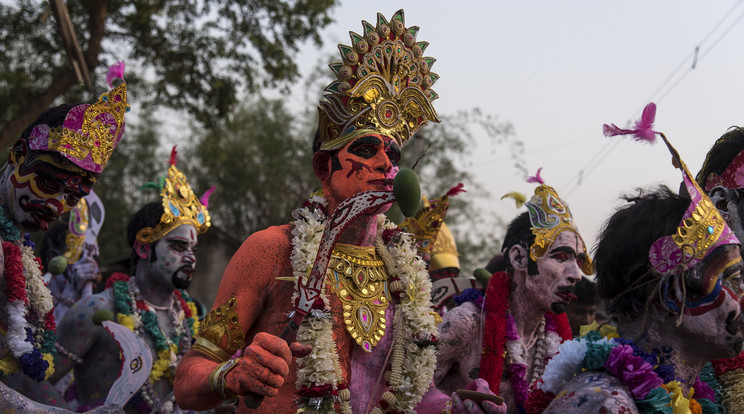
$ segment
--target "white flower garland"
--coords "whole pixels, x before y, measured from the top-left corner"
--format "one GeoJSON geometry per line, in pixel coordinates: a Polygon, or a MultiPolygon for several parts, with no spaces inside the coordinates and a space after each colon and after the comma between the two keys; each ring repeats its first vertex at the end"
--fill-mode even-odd
{"type": "MultiPolygon", "coordinates": [[[[388,379],[390,390],[383,393],[382,398],[391,410],[413,413],[415,408],[429,388],[435,370],[436,356],[434,341],[438,332],[430,300],[431,283],[423,261],[417,255],[412,235],[402,233],[393,246],[383,246],[381,240],[382,230],[396,228],[394,224],[385,219],[384,215],[378,215],[377,252],[385,264],[389,274],[400,279],[391,283],[391,292],[401,291],[401,301],[397,306],[395,319],[402,322],[395,325],[395,339],[391,361],[392,366],[388,379]]],[[[316,397],[300,401],[298,405],[298,412],[317,412],[328,409],[335,399],[341,399],[341,413],[351,414],[350,391],[344,386],[338,387],[344,382],[336,347],[332,337],[333,319],[330,313],[328,297],[322,291],[321,296],[326,305],[326,310],[312,310],[305,318],[298,331],[297,338],[299,342],[313,346],[313,352],[308,356],[298,359],[297,388],[328,387],[337,392],[338,397],[316,397]]],[[[317,253],[327,217],[318,209],[304,207],[294,211],[291,263],[296,277],[309,275],[317,253]]],[[[309,202],[326,206],[326,201],[321,197],[314,196],[309,202]]],[[[383,409],[378,405],[371,413],[382,413],[383,409]]],[[[297,288],[292,298],[293,304],[299,294],[297,288]]]]}

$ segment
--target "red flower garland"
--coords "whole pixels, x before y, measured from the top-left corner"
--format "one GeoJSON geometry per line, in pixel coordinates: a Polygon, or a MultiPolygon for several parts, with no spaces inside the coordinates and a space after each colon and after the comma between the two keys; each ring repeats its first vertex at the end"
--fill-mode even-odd
{"type": "Polygon", "coordinates": [[[505,272],[497,272],[492,275],[487,286],[484,304],[485,317],[483,333],[483,348],[480,363],[480,377],[487,381],[492,392],[498,395],[504,366],[504,347],[506,339],[506,326],[507,322],[506,313],[509,308],[509,296],[511,288],[511,277],[505,272]]]}
{"type": "Polygon", "coordinates": [[[4,276],[6,283],[6,294],[8,302],[21,301],[28,305],[28,299],[26,293],[26,280],[23,272],[22,253],[18,246],[11,242],[3,241],[2,245],[5,263],[5,271],[4,276]]]}

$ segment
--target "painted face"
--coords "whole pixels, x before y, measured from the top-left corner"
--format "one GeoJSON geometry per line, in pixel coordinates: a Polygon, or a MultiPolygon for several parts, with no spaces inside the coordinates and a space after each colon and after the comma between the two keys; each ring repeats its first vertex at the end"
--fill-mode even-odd
{"type": "MultiPolygon", "coordinates": [[[[742,263],[738,245],[727,245],[719,247],[706,257],[685,275],[687,298],[682,327],[687,330],[693,335],[699,335],[701,342],[712,346],[711,350],[724,349],[734,356],[740,352],[744,338],[744,332],[741,328],[741,301],[744,290],[741,271],[742,263]]],[[[714,356],[721,359],[727,356],[714,356]]]]}
{"type": "Polygon", "coordinates": [[[186,289],[190,285],[195,269],[196,258],[195,253],[197,242],[197,235],[195,227],[186,223],[177,227],[160,239],[154,248],[155,260],[150,262],[150,276],[156,279],[155,282],[170,288],[186,289]]]}
{"type": "Polygon", "coordinates": [[[326,195],[338,202],[363,191],[375,190],[392,191],[392,181],[399,170],[397,166],[400,156],[400,147],[394,139],[376,134],[372,134],[357,139],[349,143],[338,151],[333,157],[330,177],[327,178],[329,190],[326,195]]]}
{"type": "Polygon", "coordinates": [[[575,299],[574,286],[582,278],[581,266],[587,258],[583,243],[576,233],[569,231],[563,231],[556,238],[552,245],[547,249],[547,253],[536,261],[538,271],[537,275],[528,275],[526,287],[533,301],[556,313],[563,313],[567,304],[575,299]]]}
{"type": "Polygon", "coordinates": [[[46,231],[50,223],[73,208],[81,198],[89,194],[96,180],[93,175],[77,167],[71,163],[59,160],[48,154],[39,154],[28,158],[9,163],[7,168],[11,170],[9,174],[4,174],[3,179],[9,182],[3,183],[3,187],[7,188],[6,206],[15,221],[26,231],[46,231]]]}

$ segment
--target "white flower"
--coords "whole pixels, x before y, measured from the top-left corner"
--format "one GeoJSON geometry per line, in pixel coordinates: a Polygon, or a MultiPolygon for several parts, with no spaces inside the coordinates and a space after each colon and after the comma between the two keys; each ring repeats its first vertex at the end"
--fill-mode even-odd
{"type": "Polygon", "coordinates": [[[545,368],[542,378],[543,382],[539,387],[544,391],[556,394],[563,388],[574,375],[580,373],[583,360],[586,353],[586,343],[582,340],[572,340],[565,342],[558,347],[558,352],[550,361],[545,368]]]}

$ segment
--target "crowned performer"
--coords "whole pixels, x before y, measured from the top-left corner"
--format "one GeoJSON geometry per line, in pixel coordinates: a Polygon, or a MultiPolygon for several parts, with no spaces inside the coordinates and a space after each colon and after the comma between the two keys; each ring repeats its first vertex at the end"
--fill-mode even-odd
{"type": "Polygon", "coordinates": [[[389,203],[347,224],[334,247],[317,252],[332,239],[323,238],[324,230],[340,203],[364,191],[391,192],[402,145],[426,122],[439,120],[430,102],[438,96],[429,88],[439,76],[429,71],[435,59],[422,56],[428,42],[416,41],[418,27],[406,27],[402,9],[388,20],[378,13],[376,26],[364,21],[362,35],[351,32],[352,46],[339,45],[343,62],[330,65],[338,79],[329,85],[319,107],[319,124],[314,144],[313,169],[322,184],[323,196],[315,195],[301,208],[294,211],[292,224],[268,228],[250,236],[231,260],[223,276],[214,307],[208,315],[193,348],[179,364],[174,392],[181,407],[206,410],[226,400],[242,397],[238,412],[248,412],[248,403],[266,413],[312,412],[375,413],[390,412],[440,412],[449,396],[442,395],[428,411],[421,408],[421,401],[430,386],[436,360],[435,351],[437,328],[430,301],[430,281],[423,262],[416,254],[415,241],[384,218],[389,203]],[[288,313],[307,302],[307,285],[320,283],[319,294],[301,323],[291,350],[302,357],[293,361],[289,345],[278,336],[289,322],[288,313]],[[316,257],[325,257],[329,253],[328,272],[310,273],[316,257]]]}
{"type": "Polygon", "coordinates": [[[732,358],[741,351],[744,334],[740,328],[742,318],[739,298],[742,293],[740,243],[709,198],[696,182],[677,152],[664,135],[653,130],[655,105],[650,103],[634,130],[621,129],[613,125],[605,125],[604,131],[607,136],[632,134],[637,140],[653,141],[660,136],[672,154],[673,165],[682,171],[683,185],[679,196],[664,186],[626,197],[629,204],[616,211],[604,225],[596,250],[597,281],[599,294],[608,301],[608,311],[615,325],[605,325],[582,329],[583,337],[562,344],[557,355],[550,361],[540,381],[535,384],[527,404],[527,413],[563,413],[572,411],[618,413],[723,413],[715,391],[720,388],[711,372],[703,370],[707,361],[717,358],[732,358]]]}
{"type": "Polygon", "coordinates": [[[53,383],[73,368],[79,406],[84,410],[102,404],[119,373],[121,358],[118,345],[103,327],[94,323],[94,314],[103,310],[113,313],[115,321],[140,335],[150,347],[154,362],[149,378],[124,408],[129,413],[172,412],[174,408],[171,391],[176,362],[188,351],[198,326],[197,310],[193,301],[186,292],[195,270],[197,235],[205,232],[210,226],[210,217],[207,210],[209,190],[200,200],[193,192],[184,175],[176,166],[176,152],[174,146],[170,159],[170,165],[166,176],[156,184],[149,184],[160,187],[160,201],[148,203],[133,216],[127,228],[128,243],[132,248],[133,276],[117,273],[109,277],[106,289],[74,304],[58,324],[58,353],[55,359],[57,370],[51,379],[53,383]]]}
{"type": "MultiPolygon", "coordinates": [[[[740,241],[744,238],[744,128],[738,127],[732,127],[717,140],[707,154],[706,159],[696,178],[697,183],[703,188],[726,222],[740,241]]],[[[736,358],[712,361],[719,381],[723,389],[721,403],[729,413],[744,412],[744,354],[739,354],[736,358]]]]}
{"type": "Polygon", "coordinates": [[[54,303],[54,316],[56,321],[60,321],[65,313],[75,302],[92,294],[94,282],[100,282],[101,275],[98,264],[99,247],[97,242],[97,238],[103,223],[105,211],[101,199],[92,191],[87,196],[83,198],[70,213],[66,223],[58,223],[47,232],[42,240],[39,253],[42,261],[43,268],[47,271],[45,275],[54,303]],[[60,269],[55,269],[59,262],[60,269]],[[61,273],[53,273],[61,270],[61,273]]]}
{"type": "Polygon", "coordinates": [[[426,196],[422,196],[423,207],[412,217],[407,218],[398,225],[405,232],[412,233],[416,239],[418,252],[428,265],[428,270],[432,284],[432,304],[440,315],[455,306],[454,296],[466,290],[478,287],[475,279],[460,277],[459,255],[453,234],[445,223],[445,219],[449,206],[449,198],[465,191],[461,183],[452,188],[443,196],[430,201],[426,196]]]}
{"type": "Polygon", "coordinates": [[[517,201],[517,206],[526,205],[528,211],[521,214],[510,223],[502,247],[506,263],[506,271],[494,273],[489,280],[483,300],[466,302],[444,314],[440,331],[440,343],[435,381],[439,388],[448,392],[461,388],[474,379],[480,378],[486,381],[492,391],[504,397],[510,413],[518,413],[525,401],[529,384],[540,376],[547,360],[554,354],[562,341],[571,338],[569,323],[564,313],[566,304],[572,300],[574,286],[584,274],[591,274],[593,269],[583,241],[566,202],[561,199],[553,188],[543,183],[539,169],[537,175],[527,181],[540,183],[531,199],[524,204],[525,197],[518,193],[510,193],[517,201]]]}
{"type": "MultiPolygon", "coordinates": [[[[20,138],[10,149],[6,166],[0,176],[0,203],[2,207],[0,233],[4,266],[0,270],[0,301],[3,307],[0,317],[0,377],[5,384],[12,380],[11,375],[25,375],[26,378],[17,378],[17,382],[42,381],[54,372],[53,358],[56,339],[52,297],[44,282],[30,240],[21,237],[21,232],[34,231],[46,231],[53,221],[76,206],[81,199],[89,194],[121,138],[125,127],[124,114],[129,110],[126,84],[122,79],[124,66],[122,62],[111,68],[107,77],[113,89],[102,95],[94,104],[63,104],[47,110],[23,131],[20,138]]],[[[4,385],[0,383],[0,407],[19,412],[51,412],[55,409],[32,403],[4,385]]]]}

